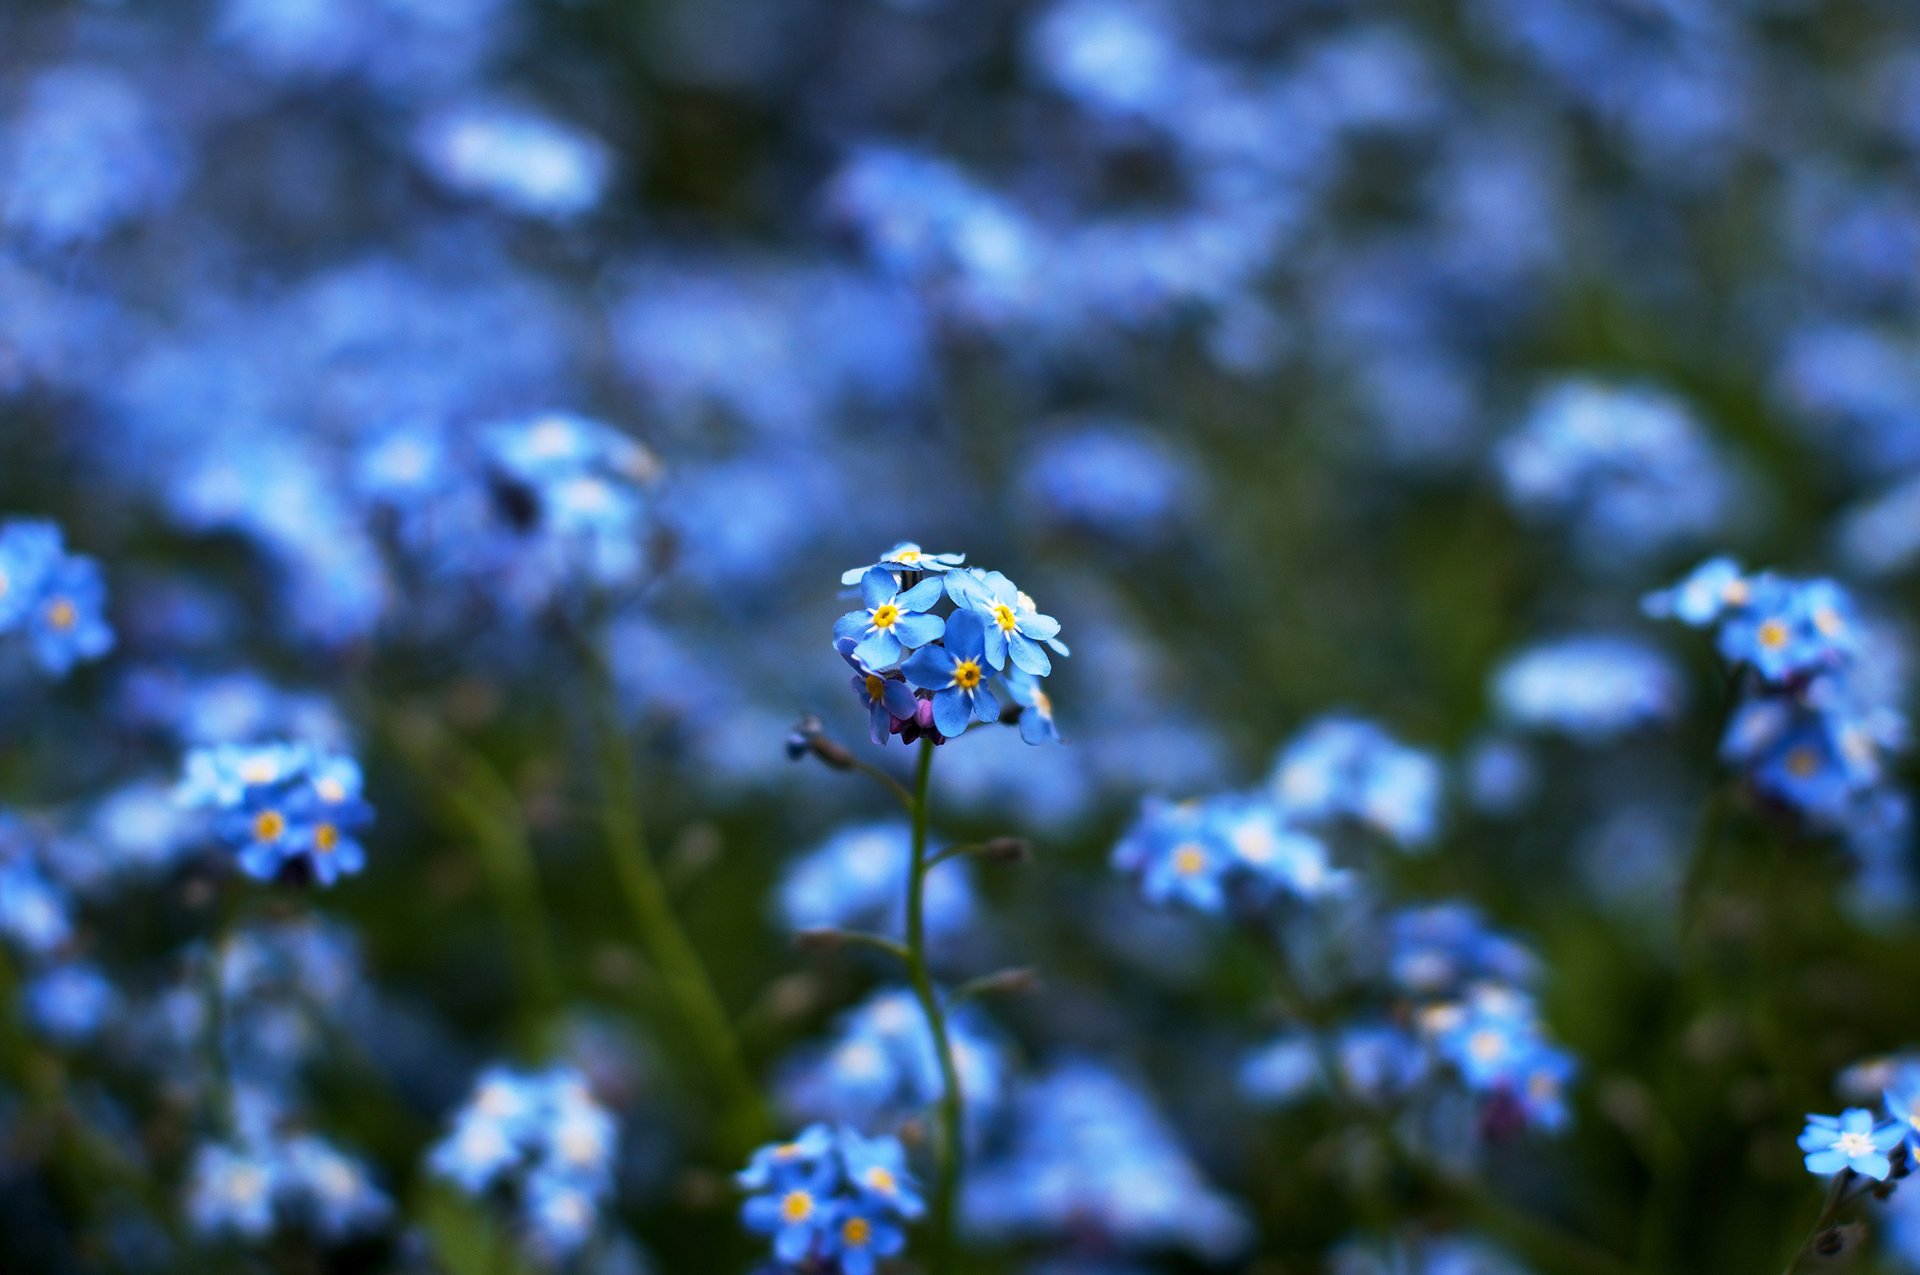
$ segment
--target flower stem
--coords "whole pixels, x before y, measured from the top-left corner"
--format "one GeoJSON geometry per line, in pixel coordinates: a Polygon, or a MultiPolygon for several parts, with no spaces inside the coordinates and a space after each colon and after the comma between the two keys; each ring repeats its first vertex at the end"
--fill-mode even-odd
{"type": "Polygon", "coordinates": [[[769,1127],[768,1113],[745,1061],[728,1016],[702,960],[674,912],[667,890],[647,846],[635,780],[633,755],[618,716],[611,680],[596,652],[588,652],[591,708],[606,806],[604,819],[607,847],[618,881],[634,920],[639,940],[725,1108],[721,1140],[741,1152],[762,1141],[769,1127]]]}
{"type": "Polygon", "coordinates": [[[1831,1227],[1847,1199],[1847,1189],[1855,1175],[1850,1169],[1834,1176],[1828,1188],[1820,1213],[1813,1226],[1791,1256],[1784,1269],[1783,1275],[1797,1275],[1807,1258],[1812,1255],[1819,1237],[1831,1227]]]}
{"type": "Polygon", "coordinates": [[[940,1132],[937,1147],[937,1171],[932,1210],[932,1275],[944,1275],[953,1269],[955,1211],[964,1158],[962,1135],[964,1101],[943,1008],[935,991],[927,964],[924,901],[926,879],[931,863],[927,850],[930,811],[930,779],[934,742],[926,737],[921,744],[913,789],[911,861],[906,904],[906,941],[908,974],[932,1036],[942,1078],[942,1096],[938,1106],[940,1132]]]}

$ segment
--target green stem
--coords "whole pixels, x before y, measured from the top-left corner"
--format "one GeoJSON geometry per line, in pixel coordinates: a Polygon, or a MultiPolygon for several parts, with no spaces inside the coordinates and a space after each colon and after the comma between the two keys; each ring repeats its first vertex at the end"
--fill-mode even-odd
{"type": "Polygon", "coordinates": [[[1835,1221],[1846,1200],[1846,1189],[1854,1175],[1850,1170],[1834,1176],[1829,1186],[1819,1215],[1806,1237],[1798,1246],[1784,1268],[1783,1275],[1796,1275],[1806,1259],[1813,1251],[1817,1240],[1835,1221]]]}
{"type": "Polygon", "coordinates": [[[635,778],[632,752],[618,716],[611,680],[596,652],[585,654],[591,677],[592,714],[606,807],[604,822],[609,855],[635,924],[638,938],[726,1110],[722,1139],[740,1152],[764,1140],[770,1126],[768,1113],[742,1054],[730,1020],[702,960],[674,912],[667,890],[647,846],[635,778]]]}
{"type": "Polygon", "coordinates": [[[927,964],[924,903],[925,883],[931,863],[927,851],[930,812],[930,779],[934,740],[924,737],[917,764],[913,797],[911,859],[906,906],[907,969],[913,989],[928,1023],[941,1071],[943,1092],[938,1107],[940,1131],[937,1146],[937,1171],[932,1210],[932,1275],[944,1275],[953,1269],[955,1212],[964,1159],[963,1129],[964,1101],[943,1008],[935,990],[927,964]]]}
{"type": "Polygon", "coordinates": [[[549,934],[532,845],[517,794],[486,757],[423,715],[388,729],[396,748],[409,758],[448,824],[471,838],[507,931],[524,1003],[536,1029],[562,1003],[562,985],[549,934]]]}

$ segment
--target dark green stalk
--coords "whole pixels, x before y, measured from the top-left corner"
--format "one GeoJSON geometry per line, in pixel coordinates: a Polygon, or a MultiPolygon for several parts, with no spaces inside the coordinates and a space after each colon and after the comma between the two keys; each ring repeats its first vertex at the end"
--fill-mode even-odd
{"type": "Polygon", "coordinates": [[[929,1026],[940,1068],[943,1090],[938,1107],[937,1175],[932,1202],[932,1253],[929,1265],[932,1275],[944,1275],[953,1269],[954,1249],[953,1233],[959,1185],[964,1165],[963,1127],[964,1101],[943,1008],[934,987],[927,964],[924,907],[925,882],[931,863],[927,851],[930,812],[930,777],[934,746],[932,738],[923,738],[917,764],[913,797],[911,859],[906,906],[906,961],[911,984],[929,1026]]]}
{"type": "Polygon", "coordinates": [[[608,853],[635,924],[637,938],[726,1109],[722,1138],[734,1150],[743,1152],[766,1137],[770,1120],[757,1086],[747,1066],[729,1018],[701,958],[678,920],[645,838],[631,749],[619,720],[611,680],[596,652],[584,654],[590,675],[591,711],[606,805],[604,823],[608,853]]]}

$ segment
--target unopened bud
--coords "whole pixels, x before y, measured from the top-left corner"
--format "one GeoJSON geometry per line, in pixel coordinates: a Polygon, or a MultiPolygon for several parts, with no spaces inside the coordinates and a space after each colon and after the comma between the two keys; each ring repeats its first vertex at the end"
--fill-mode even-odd
{"type": "Polygon", "coordinates": [[[802,930],[796,933],[792,941],[796,950],[806,953],[821,954],[835,952],[845,945],[846,938],[845,933],[837,929],[823,927],[802,930]]]}
{"type": "Polygon", "coordinates": [[[974,995],[1011,997],[1032,995],[1040,989],[1041,981],[1037,971],[1029,967],[1017,967],[1000,971],[983,977],[972,984],[971,988],[974,995]]]}
{"type": "Polygon", "coordinates": [[[981,846],[980,857],[990,862],[1006,864],[1024,863],[1032,857],[1032,846],[1026,839],[1012,836],[998,836],[985,841],[981,846]]]}

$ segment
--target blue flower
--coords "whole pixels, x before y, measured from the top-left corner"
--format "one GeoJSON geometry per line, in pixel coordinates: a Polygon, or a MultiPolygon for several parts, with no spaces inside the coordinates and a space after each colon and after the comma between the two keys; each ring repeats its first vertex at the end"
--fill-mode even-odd
{"type": "Polygon", "coordinates": [[[594,1099],[584,1077],[575,1068],[563,1066],[530,1073],[494,1065],[481,1074],[465,1106],[455,1116],[448,1134],[429,1152],[428,1169],[471,1195],[482,1195],[501,1183],[517,1188],[521,1222],[536,1250],[563,1259],[585,1245],[598,1228],[601,1206],[612,1192],[617,1132],[612,1116],[594,1099]]]}
{"type": "Polygon", "coordinates": [[[1911,1150],[1920,1150],[1920,1077],[1909,1071],[1901,1077],[1902,1083],[1885,1089],[1883,1096],[1887,1113],[1900,1128],[1911,1150]]]}
{"type": "Polygon", "coordinates": [[[1023,710],[1018,724],[1022,740],[1031,745],[1060,742],[1060,737],[1054,717],[1051,696],[1044,691],[1038,678],[1015,667],[1007,672],[1004,682],[1010,696],[1023,710]]]}
{"type": "Polygon", "coordinates": [[[0,524],[0,632],[10,631],[30,613],[39,599],[41,584],[63,555],[61,531],[54,523],[20,519],[0,524]]]}
{"type": "Polygon", "coordinates": [[[1797,1143],[1806,1154],[1804,1163],[1810,1173],[1826,1177],[1849,1170],[1883,1182],[1893,1171],[1889,1153],[1901,1144],[1905,1136],[1903,1125],[1893,1123],[1878,1123],[1870,1110],[1850,1107],[1837,1117],[1812,1114],[1797,1143]]]}
{"type": "Polygon", "coordinates": [[[843,1181],[836,1134],[823,1126],[812,1126],[792,1142],[760,1149],[736,1181],[751,1193],[742,1208],[742,1221],[752,1232],[771,1236],[774,1254],[783,1264],[796,1265],[830,1247],[834,1220],[833,1196],[843,1181]]]}
{"type": "Polygon", "coordinates": [[[1696,628],[1703,628],[1718,621],[1729,609],[1744,606],[1750,597],[1750,586],[1735,559],[1722,556],[1707,560],[1669,589],[1648,594],[1642,600],[1642,609],[1649,617],[1661,619],[1671,618],[1696,628]]]}
{"type": "Polygon", "coordinates": [[[986,658],[995,670],[1004,669],[1010,657],[1016,668],[1035,676],[1045,676],[1051,672],[1051,662],[1042,643],[1052,645],[1063,655],[1067,649],[1058,643],[1059,621],[1038,612],[1032,601],[1003,573],[967,570],[950,573],[946,579],[946,591],[957,606],[968,608],[982,617],[986,658]]]}
{"type": "Polygon", "coordinates": [[[1849,598],[1830,580],[1792,581],[1764,574],[1750,582],[1748,602],[1731,613],[1720,630],[1718,645],[1722,656],[1731,662],[1749,664],[1767,682],[1780,683],[1799,675],[1840,667],[1855,651],[1857,626],[1849,598]]]}
{"type": "MultiPolygon", "coordinates": [[[[970,610],[956,611],[945,624],[944,645],[923,647],[902,668],[908,683],[921,690],[933,691],[933,713],[935,725],[943,737],[954,738],[962,734],[972,722],[992,723],[998,719],[1001,706],[986,683],[985,626],[978,612],[970,610]]],[[[938,581],[928,580],[918,588],[931,584],[938,590],[938,581]]]]}
{"type": "Polygon", "coordinates": [[[887,1211],[860,1199],[837,1201],[823,1220],[822,1256],[834,1261],[839,1275],[873,1275],[879,1260],[897,1255],[905,1247],[906,1229],[887,1211]]]}
{"type": "Polygon", "coordinates": [[[36,1028],[49,1038],[63,1045],[75,1045],[92,1038],[117,1011],[120,1001],[118,992],[96,967],[89,964],[75,963],[57,965],[36,975],[25,990],[28,1014],[36,1028]]]}
{"type": "Polygon", "coordinates": [[[361,772],[353,759],[297,745],[282,744],[248,748],[218,746],[189,753],[178,797],[184,804],[213,807],[217,811],[216,832],[233,852],[242,871],[260,880],[278,880],[290,874],[309,876],[324,887],[365,868],[365,851],[356,834],[371,823],[373,810],[361,797],[361,772]]]}
{"type": "Polygon", "coordinates": [[[899,723],[912,721],[917,708],[917,699],[912,689],[895,670],[880,672],[871,669],[854,654],[858,643],[850,636],[835,639],[835,648],[855,671],[850,684],[869,714],[870,740],[877,745],[884,745],[899,723]]]}
{"type": "Polygon", "coordinates": [[[901,542],[880,556],[877,562],[843,572],[840,583],[851,586],[859,584],[870,571],[882,570],[892,573],[942,574],[961,566],[965,560],[964,554],[926,552],[915,542],[901,542]]]}
{"type": "Polygon", "coordinates": [[[29,621],[28,633],[35,655],[44,670],[58,677],[67,674],[77,663],[98,659],[112,648],[115,636],[104,618],[105,588],[98,564],[89,559],[69,555],[53,565],[43,579],[29,621]]]}
{"type": "Polygon", "coordinates": [[[918,1218],[926,1209],[916,1184],[908,1171],[904,1149],[898,1140],[890,1136],[866,1138],[850,1130],[840,1130],[840,1150],[847,1179],[856,1199],[869,1209],[883,1210],[908,1219],[918,1218]]]}
{"type": "Polygon", "coordinates": [[[869,669],[888,669],[900,663],[904,653],[940,639],[947,625],[940,617],[926,613],[942,595],[940,581],[930,578],[902,592],[896,579],[889,571],[876,567],[868,570],[860,582],[863,609],[848,613],[835,624],[835,638],[856,640],[851,656],[869,669]]]}

